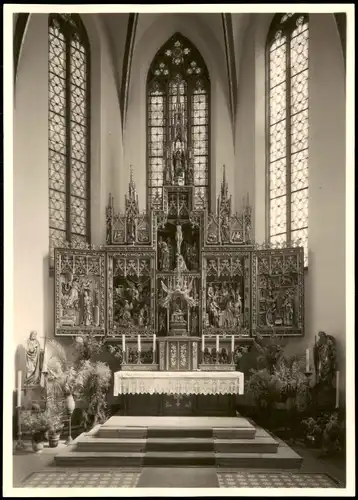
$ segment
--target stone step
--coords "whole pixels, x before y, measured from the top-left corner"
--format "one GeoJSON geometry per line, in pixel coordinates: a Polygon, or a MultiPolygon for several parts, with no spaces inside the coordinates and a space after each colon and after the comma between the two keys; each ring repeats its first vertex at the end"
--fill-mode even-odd
{"type": "Polygon", "coordinates": [[[213,433],[212,429],[202,428],[162,428],[159,427],[155,428],[148,428],[147,433],[147,438],[165,438],[169,439],[184,438],[212,438],[213,433]]]}
{"type": "Polygon", "coordinates": [[[98,466],[115,467],[122,466],[147,467],[165,467],[206,467],[210,466],[225,467],[259,469],[299,469],[302,462],[302,458],[289,448],[280,446],[277,453],[230,453],[196,452],[192,451],[182,452],[150,452],[144,453],[134,452],[130,453],[116,452],[81,452],[70,450],[62,452],[55,456],[55,462],[57,466],[98,466]]]}
{"type": "Polygon", "coordinates": [[[153,451],[149,452],[146,452],[143,461],[143,466],[199,466],[204,467],[211,466],[215,466],[215,453],[212,451],[182,451],[166,452],[153,451]]]}
{"type": "Polygon", "coordinates": [[[134,452],[138,453],[145,452],[147,439],[139,438],[99,438],[96,437],[92,438],[85,438],[77,443],[76,452],[113,452],[130,453],[134,452]]]}
{"type": "Polygon", "coordinates": [[[100,438],[87,436],[78,442],[76,451],[81,452],[89,451],[98,452],[104,451],[113,452],[118,451],[122,452],[167,451],[171,452],[182,451],[213,451],[221,453],[241,452],[242,453],[275,453],[277,450],[278,442],[268,435],[259,436],[254,439],[225,439],[199,438],[153,438],[143,439],[131,438],[127,439],[121,438],[100,438]]]}
{"type": "Polygon", "coordinates": [[[253,427],[249,428],[214,428],[212,431],[212,435],[214,439],[254,439],[256,435],[256,429],[253,427]]]}
{"type": "Polygon", "coordinates": [[[147,436],[147,428],[143,427],[118,427],[102,426],[96,434],[96,438],[108,438],[139,439],[145,439],[147,436]]]}

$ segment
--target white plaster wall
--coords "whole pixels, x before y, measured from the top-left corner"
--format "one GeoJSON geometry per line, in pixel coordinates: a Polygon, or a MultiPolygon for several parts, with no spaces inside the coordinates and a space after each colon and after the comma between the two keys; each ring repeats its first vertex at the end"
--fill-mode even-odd
{"type": "MultiPolygon", "coordinates": [[[[287,350],[298,351],[312,345],[319,330],[323,330],[337,338],[339,368],[343,373],[341,389],[344,391],[345,355],[345,159],[345,69],[339,35],[333,14],[311,14],[310,18],[309,79],[309,127],[310,133],[309,154],[309,267],[305,274],[305,320],[306,330],[304,338],[290,340],[287,350]]],[[[250,192],[254,188],[254,224],[256,242],[262,242],[265,238],[265,177],[265,39],[273,15],[254,15],[253,24],[247,30],[240,73],[236,149],[238,156],[237,193],[241,193],[241,182],[250,192]]]]}
{"type": "Polygon", "coordinates": [[[125,167],[122,171],[121,183],[128,183],[129,177],[129,165],[133,163],[140,205],[144,210],[146,203],[146,77],[152,60],[159,49],[175,32],[179,31],[196,45],[205,60],[210,74],[211,82],[211,168],[212,175],[211,201],[215,203],[216,194],[219,192],[222,175],[222,164],[226,165],[228,181],[232,187],[234,180],[234,164],[235,166],[232,129],[230,121],[229,100],[226,76],[227,74],[225,56],[222,47],[208,27],[196,17],[176,14],[164,14],[160,16],[140,15],[133,56],[131,78],[129,92],[127,117],[124,129],[124,163],[125,167]]]}
{"type": "MultiPolygon", "coordinates": [[[[46,14],[35,14],[30,17],[19,62],[15,91],[14,128],[14,162],[13,166],[14,186],[14,327],[13,338],[15,353],[18,346],[25,343],[31,330],[36,330],[40,341],[43,346],[43,336],[53,336],[54,314],[54,288],[53,279],[49,277],[48,251],[49,247],[48,156],[48,19],[46,14]]],[[[96,244],[105,242],[105,207],[110,189],[115,194],[121,190],[118,184],[118,171],[122,162],[122,152],[120,114],[108,49],[100,26],[94,16],[85,15],[83,19],[89,35],[92,56],[91,149],[91,210],[92,242],[96,244]]],[[[15,354],[15,368],[19,368],[19,361],[15,354]]]]}

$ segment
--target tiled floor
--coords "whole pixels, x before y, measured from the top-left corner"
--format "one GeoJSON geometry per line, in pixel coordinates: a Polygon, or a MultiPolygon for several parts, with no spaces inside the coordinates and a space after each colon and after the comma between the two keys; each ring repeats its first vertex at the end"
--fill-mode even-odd
{"type": "Polygon", "coordinates": [[[34,473],[22,483],[21,487],[60,488],[136,488],[141,471],[128,471],[120,469],[111,471],[105,470],[90,471],[76,470],[71,469],[64,471],[43,471],[34,473]]]}
{"type": "Polygon", "coordinates": [[[221,472],[217,473],[220,488],[333,488],[337,487],[337,483],[325,474],[286,473],[276,472],[278,473],[268,472],[264,473],[246,472],[239,471],[241,472],[221,472]]]}
{"type": "Polygon", "coordinates": [[[33,453],[29,442],[27,448],[20,452],[14,452],[13,461],[13,484],[14,488],[23,487],[87,487],[126,487],[149,488],[153,487],[162,488],[178,488],[182,487],[191,488],[224,488],[257,487],[254,483],[259,483],[261,487],[273,488],[277,484],[281,487],[340,487],[344,485],[345,472],[342,464],[336,463],[330,460],[323,460],[318,458],[318,451],[300,447],[295,449],[303,458],[303,463],[299,473],[291,473],[276,471],[252,471],[233,469],[217,469],[213,467],[183,468],[147,467],[143,469],[87,468],[63,468],[54,466],[54,456],[60,449],[45,448],[41,453],[33,453]],[[341,481],[340,486],[329,478],[331,477],[341,481]]]}

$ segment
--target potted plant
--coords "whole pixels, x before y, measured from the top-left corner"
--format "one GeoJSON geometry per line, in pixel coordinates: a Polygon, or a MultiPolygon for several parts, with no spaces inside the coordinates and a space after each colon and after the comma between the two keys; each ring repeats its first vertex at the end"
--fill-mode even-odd
{"type": "Polygon", "coordinates": [[[98,423],[102,423],[107,417],[107,406],[106,397],[110,384],[112,376],[111,370],[107,364],[99,361],[93,362],[95,361],[85,360],[79,366],[77,370],[77,384],[79,397],[85,404],[85,408],[83,411],[84,428],[90,428],[98,423]]]}
{"type": "Polygon", "coordinates": [[[62,431],[64,426],[63,422],[64,418],[64,409],[60,405],[52,404],[46,409],[46,414],[49,418],[48,435],[49,447],[54,448],[58,446],[60,437],[62,431]]]}
{"type": "Polygon", "coordinates": [[[41,411],[31,411],[25,412],[22,416],[22,423],[25,430],[31,432],[32,438],[32,447],[35,452],[39,452],[44,448],[45,434],[49,427],[49,422],[48,417],[45,412],[40,410],[41,411]]]}
{"type": "Polygon", "coordinates": [[[284,349],[281,343],[281,339],[277,334],[273,333],[270,337],[264,339],[261,335],[257,334],[254,340],[254,347],[258,350],[257,362],[259,368],[265,368],[271,373],[273,374],[274,368],[282,357],[284,349]]]}

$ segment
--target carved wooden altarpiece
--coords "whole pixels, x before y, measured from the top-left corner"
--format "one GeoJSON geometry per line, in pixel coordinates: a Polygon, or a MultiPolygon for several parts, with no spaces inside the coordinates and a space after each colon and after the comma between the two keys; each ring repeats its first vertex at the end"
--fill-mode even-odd
{"type": "MultiPolygon", "coordinates": [[[[178,132],[166,161],[169,181],[160,188],[161,192],[157,199],[153,198],[147,212],[140,212],[132,168],[124,213],[116,213],[111,194],[106,211],[106,243],[101,247],[64,248],[55,250],[55,335],[60,336],[90,332],[104,337],[111,342],[121,342],[125,348],[124,360],[126,368],[137,369],[151,363],[154,369],[175,371],[210,370],[234,370],[233,349],[241,343],[248,343],[256,334],[269,335],[273,330],[283,336],[296,336],[304,334],[304,276],[303,249],[299,247],[274,248],[254,244],[252,229],[252,212],[248,199],[240,213],[233,213],[224,167],[221,188],[214,211],[209,211],[204,198],[199,203],[193,182],[194,160],[178,132]]],[[[170,397],[166,404],[178,405],[178,401],[170,403],[170,397]]]]}

